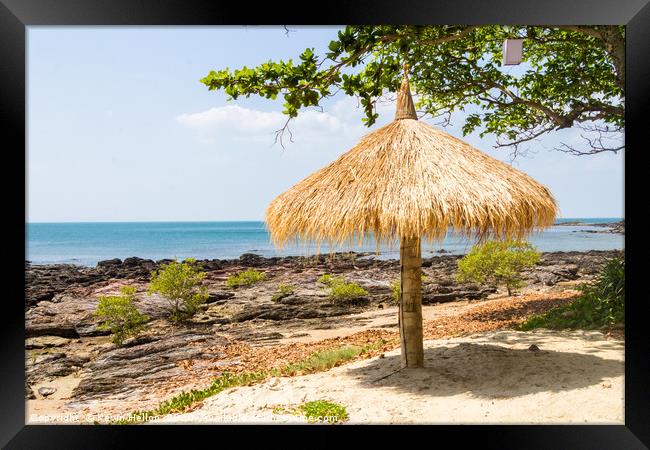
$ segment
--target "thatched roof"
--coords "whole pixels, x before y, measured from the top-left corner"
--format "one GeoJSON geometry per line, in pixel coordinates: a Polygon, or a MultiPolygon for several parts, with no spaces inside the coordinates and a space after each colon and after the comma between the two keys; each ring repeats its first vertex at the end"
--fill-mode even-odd
{"type": "Polygon", "coordinates": [[[423,237],[429,241],[444,238],[450,226],[458,234],[482,238],[488,236],[522,238],[536,227],[551,226],[555,220],[557,206],[549,190],[529,176],[485,154],[459,139],[417,120],[406,76],[398,97],[397,113],[394,121],[364,136],[357,145],[324,168],[310,175],[272,201],[266,212],[266,223],[275,244],[280,245],[294,238],[340,243],[372,236],[376,239],[396,240],[402,237],[423,237]]]}

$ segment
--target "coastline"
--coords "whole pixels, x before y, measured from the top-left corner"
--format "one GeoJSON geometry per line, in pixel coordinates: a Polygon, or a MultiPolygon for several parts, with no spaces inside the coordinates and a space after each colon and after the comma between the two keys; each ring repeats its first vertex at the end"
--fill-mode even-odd
{"type": "MultiPolygon", "coordinates": [[[[154,222],[137,223],[28,224],[27,259],[32,265],[59,264],[71,264],[95,267],[98,262],[118,258],[124,260],[135,257],[157,261],[167,258],[185,259],[191,257],[201,260],[210,259],[236,259],[247,252],[266,257],[300,256],[352,251],[359,253],[371,253],[374,259],[399,259],[399,246],[381,243],[378,256],[376,245],[370,241],[357,245],[329,247],[292,243],[279,250],[273,246],[263,222],[154,222]]],[[[568,222],[559,222],[556,226],[532,234],[528,240],[542,252],[604,250],[620,249],[624,247],[624,222],[600,222],[606,219],[592,219],[592,223],[572,220],[568,222]]],[[[471,248],[473,241],[450,233],[445,239],[434,244],[423,243],[422,252],[424,256],[443,254],[466,254],[471,248]]]]}
{"type": "MultiPolygon", "coordinates": [[[[176,393],[201,386],[224,370],[235,371],[263,361],[275,361],[284,354],[305,356],[319,348],[330,348],[365,339],[370,342],[382,336],[393,340],[397,329],[397,315],[389,284],[399,276],[399,261],[370,259],[351,254],[268,258],[246,254],[237,259],[200,261],[207,274],[204,281],[210,296],[199,314],[182,326],[171,325],[167,320],[164,299],[146,294],[149,272],[160,263],[135,258],[104,263],[93,268],[69,265],[42,266],[26,264],[26,355],[27,377],[26,396],[33,414],[54,410],[62,413],[87,412],[125,414],[132,410],[151,406],[176,393]],[[148,331],[117,348],[92,316],[99,295],[114,295],[125,285],[135,286],[137,308],[152,318],[148,331]],[[325,273],[337,274],[364,287],[370,294],[359,301],[338,303],[330,300],[316,279],[325,273]],[[266,281],[244,288],[229,288],[224,284],[228,275],[253,267],[268,274],[266,281]],[[294,293],[276,301],[271,298],[280,283],[290,283],[297,287],[294,293]]],[[[423,271],[428,277],[423,290],[423,311],[429,338],[451,337],[458,334],[506,328],[534,312],[541,312],[574,298],[576,284],[589,280],[595,275],[601,263],[612,256],[624,256],[624,251],[544,252],[538,265],[524,275],[528,287],[512,298],[496,287],[456,282],[454,278],[459,255],[438,255],[423,259],[423,271]]]]}

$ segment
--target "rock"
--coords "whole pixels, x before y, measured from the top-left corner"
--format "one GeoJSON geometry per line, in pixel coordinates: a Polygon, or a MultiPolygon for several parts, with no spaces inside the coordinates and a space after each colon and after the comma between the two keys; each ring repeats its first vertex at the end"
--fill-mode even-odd
{"type": "Polygon", "coordinates": [[[308,299],[308,298],[291,294],[279,298],[279,299],[275,301],[278,303],[289,305],[297,305],[306,304],[312,302],[313,304],[313,300],[308,299]]]}
{"type": "Polygon", "coordinates": [[[78,338],[80,337],[73,324],[62,321],[52,320],[51,322],[45,323],[33,323],[27,321],[25,331],[26,337],[50,336],[54,336],[66,338],[78,338]]]}
{"type": "Polygon", "coordinates": [[[240,262],[245,265],[251,267],[259,267],[264,265],[265,258],[259,255],[251,253],[244,253],[239,258],[240,262]]]}
{"type": "Polygon", "coordinates": [[[209,293],[205,303],[214,303],[218,301],[232,298],[236,295],[232,292],[226,292],[221,291],[217,292],[211,292],[209,293]]]}
{"type": "Polygon", "coordinates": [[[243,330],[237,334],[237,339],[254,345],[259,343],[263,343],[268,344],[278,340],[284,338],[284,334],[277,332],[270,332],[247,330],[243,330]]]}
{"type": "Polygon", "coordinates": [[[187,360],[197,363],[203,360],[207,361],[224,356],[213,347],[225,345],[226,339],[209,332],[191,329],[177,329],[166,334],[142,339],[127,346],[112,346],[104,351],[93,361],[85,365],[83,370],[87,374],[73,391],[72,396],[81,399],[100,398],[110,395],[122,394],[126,395],[134,390],[152,388],[162,381],[176,379],[184,374],[184,370],[178,363],[187,360]]]}
{"type": "Polygon", "coordinates": [[[230,319],[223,317],[206,314],[197,314],[188,321],[189,323],[196,324],[208,325],[213,324],[223,324],[230,323],[230,319]]]}
{"type": "Polygon", "coordinates": [[[50,387],[42,387],[38,389],[38,393],[44,397],[50,396],[56,392],[56,388],[50,387]]]}
{"type": "Polygon", "coordinates": [[[48,353],[37,355],[32,355],[26,354],[26,378],[29,384],[35,384],[43,380],[58,377],[66,376],[78,370],[92,358],[88,353],[73,354],[69,355],[60,351],[59,353],[48,353]]]}
{"type": "Polygon", "coordinates": [[[471,300],[486,298],[488,295],[497,291],[496,287],[490,286],[482,287],[478,285],[468,284],[464,285],[445,286],[435,285],[424,285],[422,303],[425,304],[429,304],[453,301],[464,299],[471,300]]]}
{"type": "Polygon", "coordinates": [[[539,352],[540,350],[538,346],[534,344],[533,344],[529,346],[528,350],[532,352],[539,352]]]}
{"type": "Polygon", "coordinates": [[[28,386],[26,386],[26,399],[30,400],[31,399],[36,399],[33,389],[28,386]]]}
{"type": "Polygon", "coordinates": [[[137,257],[128,257],[123,261],[122,265],[127,267],[140,266],[147,266],[151,265],[151,266],[155,265],[154,261],[149,259],[145,259],[137,257]]]}
{"type": "Polygon", "coordinates": [[[60,347],[66,345],[72,340],[70,339],[57,336],[41,336],[27,339],[25,345],[25,349],[38,349],[54,347],[60,347]]]}
{"type": "Polygon", "coordinates": [[[106,336],[111,334],[110,330],[103,329],[99,329],[98,326],[99,324],[96,322],[87,320],[78,324],[74,327],[79,336],[89,337],[90,336],[106,336]]]}
{"type": "MultiPolygon", "coordinates": [[[[113,281],[114,287],[103,281],[97,289],[102,289],[99,293],[91,288],[85,288],[77,290],[75,296],[70,293],[59,295],[56,302],[50,301],[42,301],[28,309],[25,314],[25,327],[26,337],[55,336],[66,338],[78,338],[82,336],[101,336],[110,334],[110,331],[97,328],[100,322],[94,315],[97,306],[98,296],[113,292],[118,293],[124,282],[113,281]]],[[[136,306],[140,311],[153,319],[166,317],[169,313],[169,305],[167,300],[156,295],[149,296],[142,290],[136,294],[136,306]]]]}
{"type": "Polygon", "coordinates": [[[121,259],[117,258],[112,259],[99,261],[97,264],[97,267],[101,267],[101,268],[121,265],[122,263],[121,259]]]}
{"type": "MultiPolygon", "coordinates": [[[[335,329],[353,322],[349,315],[394,305],[390,285],[399,275],[399,261],[368,258],[361,254],[320,255],[312,257],[264,257],[250,253],[236,259],[198,261],[207,273],[204,283],[210,293],[204,309],[184,325],[173,326],[164,321],[169,312],[169,302],[157,295],[147,296],[145,292],[151,270],[171,260],[152,261],[140,258],[104,261],[94,267],[67,265],[26,265],[25,315],[27,380],[30,387],[57,377],[78,373],[82,380],[72,394],[74,401],[97,398],[132,399],[138,392],[150,395],[160,387],[178,383],[186,377],[208,379],[219,372],[221,365],[236,364],[238,361],[223,361],[220,348],[226,342],[222,335],[256,345],[267,345],[287,336],[300,336],[305,329],[335,329]],[[112,295],[125,285],[136,286],[136,307],[154,320],[146,334],[128,340],[120,347],[100,339],[85,339],[81,346],[75,341],[81,336],[95,336],[109,332],[96,329],[98,323],[93,315],[99,295],[112,295]],[[330,300],[316,279],[324,273],[336,273],[363,286],[369,293],[362,301],[338,302],[330,300]],[[235,292],[224,289],[224,281],[231,274],[249,267],[261,268],[278,282],[260,283],[235,292]],[[298,292],[274,302],[270,301],[280,282],[295,284],[298,292]]],[[[624,254],[620,251],[592,251],[588,252],[556,252],[543,254],[540,263],[523,275],[528,284],[554,284],[560,281],[590,279],[606,259],[624,254]]],[[[455,276],[460,255],[439,254],[423,259],[424,274],[428,277],[424,285],[423,300],[425,304],[486,297],[496,291],[496,287],[456,282],[455,276]]],[[[397,323],[389,323],[386,328],[394,328],[397,323]]]]}

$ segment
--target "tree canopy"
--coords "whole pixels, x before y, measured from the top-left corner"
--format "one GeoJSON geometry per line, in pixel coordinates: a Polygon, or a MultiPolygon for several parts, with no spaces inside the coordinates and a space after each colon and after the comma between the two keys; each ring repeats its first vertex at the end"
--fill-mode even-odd
{"type": "Polygon", "coordinates": [[[365,116],[362,120],[369,127],[377,121],[377,102],[399,89],[404,63],[410,67],[410,79],[418,98],[417,105],[419,116],[441,117],[443,125],[448,124],[453,112],[468,108],[462,130],[465,135],[480,129],[481,135],[492,134],[496,136],[496,147],[511,147],[516,154],[520,145],[553,131],[577,126],[583,130],[584,145],[579,147],[564,143],[557,149],[575,154],[590,154],[623,149],[625,82],[625,26],[347,26],[329,44],[327,52],[319,56],[309,47],[294,60],[269,61],[253,68],[223,69],[211,72],[201,80],[210,90],[223,89],[230,100],[255,94],[272,100],[281,94],[288,121],[275,137],[281,141],[291,119],[304,108],[320,106],[323,100],[341,91],[360,100],[365,116]],[[506,38],[522,38],[524,43],[522,67],[516,75],[501,67],[503,43],[506,38]]]}

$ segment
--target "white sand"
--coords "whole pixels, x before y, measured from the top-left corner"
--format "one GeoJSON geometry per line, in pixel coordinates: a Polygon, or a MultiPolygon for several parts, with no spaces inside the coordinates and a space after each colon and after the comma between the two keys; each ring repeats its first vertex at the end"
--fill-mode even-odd
{"type": "Polygon", "coordinates": [[[352,424],[422,423],[511,424],[554,423],[624,424],[624,344],[620,341],[606,338],[599,332],[561,332],[539,330],[526,333],[510,331],[489,332],[468,337],[425,341],[425,368],[396,371],[399,367],[399,349],[368,360],[359,361],[322,373],[290,378],[277,378],[260,385],[230,389],[205,400],[203,406],[188,413],[163,417],[157,423],[306,423],[304,418],[286,413],[277,413],[277,407],[294,407],[306,401],[325,399],[345,405],[352,424]],[[542,350],[534,353],[527,349],[534,343],[542,350]]]}

